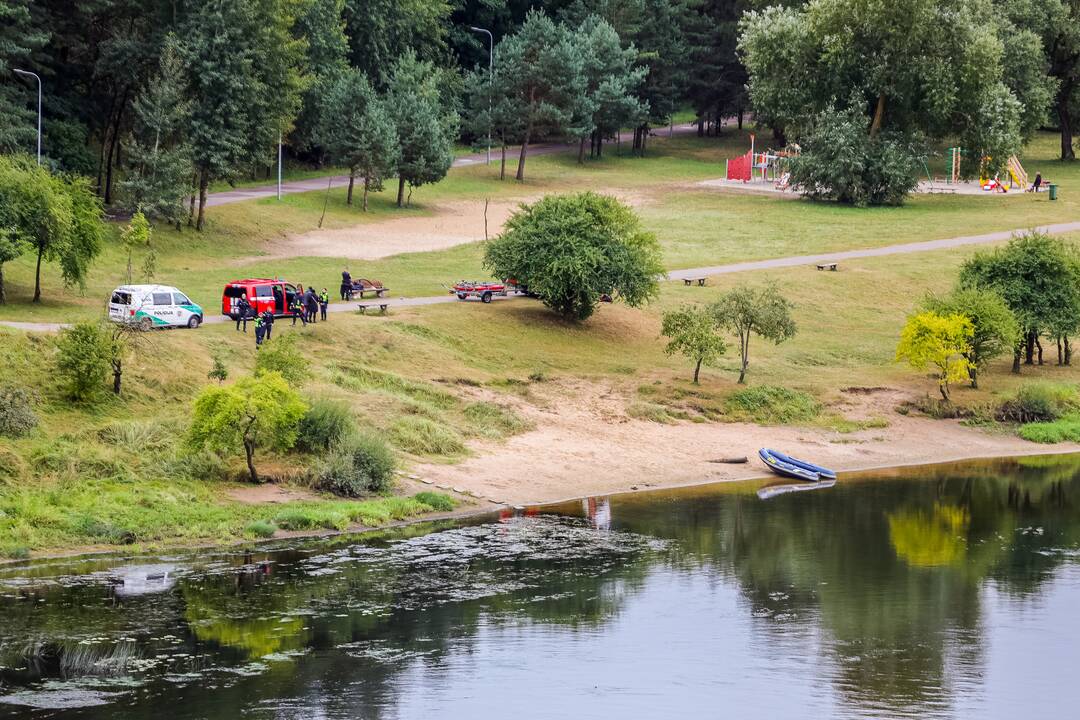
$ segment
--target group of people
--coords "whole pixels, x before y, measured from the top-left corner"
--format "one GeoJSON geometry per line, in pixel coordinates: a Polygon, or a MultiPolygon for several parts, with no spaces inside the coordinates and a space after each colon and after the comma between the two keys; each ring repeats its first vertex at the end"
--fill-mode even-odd
{"type": "MultiPolygon", "coordinates": [[[[325,287],[318,295],[310,285],[306,290],[299,284],[288,310],[292,313],[294,327],[298,318],[305,327],[309,322],[314,323],[319,319],[326,322],[329,302],[329,296],[325,287]]],[[[270,339],[275,318],[274,309],[268,308],[259,314],[245,295],[237,300],[236,330],[246,333],[248,321],[253,323],[257,348],[270,339]]]]}

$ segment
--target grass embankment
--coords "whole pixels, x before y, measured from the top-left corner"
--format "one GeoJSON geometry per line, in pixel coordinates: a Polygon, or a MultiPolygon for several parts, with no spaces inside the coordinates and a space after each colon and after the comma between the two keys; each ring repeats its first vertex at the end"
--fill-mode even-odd
{"type": "MultiPolygon", "coordinates": [[[[432,232],[440,232],[434,216],[444,213],[475,218],[472,237],[483,239],[483,205],[486,199],[512,201],[571,189],[598,188],[621,195],[636,204],[646,226],[656,232],[664,248],[666,265],[672,269],[936,239],[1074,220],[1080,213],[1080,167],[1054,161],[1053,136],[1041,135],[1026,149],[1025,164],[1063,185],[1059,201],[1049,202],[1047,194],[1011,196],[918,195],[901,208],[862,209],[705,189],[695,183],[723,175],[724,159],[745,152],[749,140],[735,132],[720,139],[679,136],[670,139],[659,133],[645,158],[633,158],[608,148],[603,159],[578,165],[572,153],[530,157],[526,184],[497,180],[497,167],[472,166],[454,169],[445,181],[415,190],[412,208],[396,209],[391,191],[372,195],[369,213],[346,205],[344,188],[331,191],[324,228],[339,229],[405,217],[432,217],[432,232]]],[[[157,228],[158,281],[179,286],[210,312],[216,311],[223,284],[240,276],[277,276],[334,290],[345,260],[331,257],[259,258],[280,250],[289,235],[316,230],[326,195],[319,191],[209,208],[205,233],[157,228]]],[[[99,312],[106,294],[123,280],[126,255],[112,242],[91,270],[86,293],[62,289],[57,268],[47,264],[44,270],[44,303],[30,304],[34,263],[30,255],[5,265],[10,302],[0,309],[0,320],[59,321],[91,317],[99,312]]],[[[381,278],[397,296],[441,295],[444,284],[463,278],[484,277],[479,243],[431,252],[401,254],[374,261],[348,261],[354,275],[381,278]]]]}

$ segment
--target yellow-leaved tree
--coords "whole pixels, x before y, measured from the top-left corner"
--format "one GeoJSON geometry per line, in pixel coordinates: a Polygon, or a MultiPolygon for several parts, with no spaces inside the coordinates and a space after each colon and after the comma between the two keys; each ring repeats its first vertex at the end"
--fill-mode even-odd
{"type": "Polygon", "coordinates": [[[924,312],[910,316],[902,331],[896,354],[896,361],[906,360],[916,370],[935,369],[942,397],[946,401],[950,401],[949,382],[962,381],[968,378],[970,363],[968,359],[974,328],[969,318],[959,314],[944,315],[933,312],[924,312]]]}

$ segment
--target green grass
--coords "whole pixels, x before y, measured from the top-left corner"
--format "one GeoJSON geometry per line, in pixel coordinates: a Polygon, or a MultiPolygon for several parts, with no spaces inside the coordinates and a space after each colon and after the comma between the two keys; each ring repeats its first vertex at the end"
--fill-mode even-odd
{"type": "Polygon", "coordinates": [[[1047,422],[1026,423],[1018,428],[1018,435],[1027,441],[1050,444],[1066,442],[1080,442],[1080,415],[1070,415],[1053,421],[1047,422]]]}
{"type": "Polygon", "coordinates": [[[468,424],[469,433],[476,436],[493,439],[503,439],[526,431],[533,428],[533,424],[522,418],[510,408],[487,402],[474,402],[464,407],[463,414],[468,424]]]}
{"type": "Polygon", "coordinates": [[[458,456],[467,451],[462,437],[451,428],[427,418],[412,416],[405,416],[395,421],[390,427],[390,438],[392,443],[402,451],[419,456],[458,456]]]}
{"type": "Polygon", "coordinates": [[[763,385],[739,389],[727,397],[725,407],[729,419],[771,425],[807,423],[817,418],[822,409],[821,405],[811,394],[778,386],[763,385]]]}
{"type": "Polygon", "coordinates": [[[428,491],[424,491],[414,495],[413,499],[435,511],[446,512],[453,510],[456,505],[452,497],[443,493],[428,491]]]}

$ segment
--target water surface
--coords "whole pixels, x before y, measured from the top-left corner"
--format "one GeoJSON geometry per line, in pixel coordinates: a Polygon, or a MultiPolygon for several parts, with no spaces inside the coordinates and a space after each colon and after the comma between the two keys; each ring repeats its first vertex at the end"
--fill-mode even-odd
{"type": "Polygon", "coordinates": [[[524,514],[241,552],[38,562],[0,568],[0,718],[478,718],[666,718],[681,717],[994,718],[1075,716],[1080,694],[1075,675],[1080,642],[1080,457],[961,464],[845,477],[833,488],[758,499],[759,482],[600,498],[524,514]]]}

